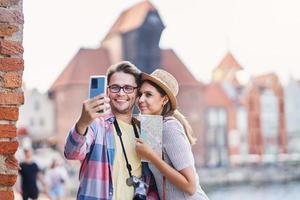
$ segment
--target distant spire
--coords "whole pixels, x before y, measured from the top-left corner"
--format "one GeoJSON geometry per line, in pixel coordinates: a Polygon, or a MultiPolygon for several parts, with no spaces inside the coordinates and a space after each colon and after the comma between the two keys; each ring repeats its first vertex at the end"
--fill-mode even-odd
{"type": "Polygon", "coordinates": [[[230,37],[230,36],[227,32],[226,37],[226,48],[228,52],[232,52],[231,51],[230,42],[231,44],[230,37]]]}

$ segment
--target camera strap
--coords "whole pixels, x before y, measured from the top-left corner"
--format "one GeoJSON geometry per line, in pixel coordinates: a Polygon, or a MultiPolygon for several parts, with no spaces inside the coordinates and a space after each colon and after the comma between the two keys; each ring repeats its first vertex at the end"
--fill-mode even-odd
{"type": "MultiPolygon", "coordinates": [[[[117,119],[115,119],[114,122],[114,124],[117,134],[119,137],[122,148],[123,153],[125,158],[126,164],[126,166],[128,170],[129,176],[132,177],[132,172],[131,174],[132,168],[129,162],[128,161],[128,160],[125,149],[124,144],[122,140],[122,134],[121,130],[117,121],[117,119]]],[[[137,138],[139,138],[139,135],[137,129],[133,120],[132,118],[132,124],[134,131],[136,139],[137,138]]]]}

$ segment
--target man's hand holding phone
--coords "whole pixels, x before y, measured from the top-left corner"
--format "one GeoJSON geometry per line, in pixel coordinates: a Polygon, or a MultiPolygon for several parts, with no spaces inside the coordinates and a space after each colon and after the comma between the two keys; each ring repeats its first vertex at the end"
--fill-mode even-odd
{"type": "Polygon", "coordinates": [[[92,123],[95,118],[99,117],[104,114],[111,112],[109,103],[110,99],[106,96],[106,77],[104,76],[91,76],[90,78],[89,91],[89,99],[83,102],[82,112],[80,117],[77,123],[76,124],[76,129],[78,133],[84,135],[88,126],[92,123]]]}
{"type": "Polygon", "coordinates": [[[91,99],[88,99],[83,102],[82,110],[81,115],[77,123],[76,124],[76,129],[78,133],[83,135],[88,127],[96,118],[102,116],[100,115],[106,114],[110,112],[110,103],[109,105],[110,100],[105,94],[101,94],[96,96],[91,99]],[[103,111],[104,109],[104,113],[103,111]]]}

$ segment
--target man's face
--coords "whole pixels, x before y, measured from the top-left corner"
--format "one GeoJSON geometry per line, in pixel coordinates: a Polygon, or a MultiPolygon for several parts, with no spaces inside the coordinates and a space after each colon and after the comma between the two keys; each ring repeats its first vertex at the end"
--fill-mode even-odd
{"type": "Polygon", "coordinates": [[[108,96],[110,99],[111,108],[114,114],[131,114],[137,95],[137,88],[136,90],[137,85],[135,79],[133,75],[121,72],[115,72],[111,77],[108,86],[118,86],[122,87],[126,86],[130,86],[134,87],[134,89],[132,93],[125,93],[123,88],[119,90],[121,91],[117,92],[113,92],[109,87],[107,91],[108,96]]]}
{"type": "Polygon", "coordinates": [[[28,149],[25,149],[24,152],[25,159],[31,159],[32,157],[32,151],[28,149]]]}

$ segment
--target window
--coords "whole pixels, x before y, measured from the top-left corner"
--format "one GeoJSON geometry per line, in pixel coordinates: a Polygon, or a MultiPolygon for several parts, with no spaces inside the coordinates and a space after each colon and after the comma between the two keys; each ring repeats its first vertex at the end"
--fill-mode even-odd
{"type": "Polygon", "coordinates": [[[34,104],[34,109],[35,111],[39,111],[40,109],[40,105],[38,101],[35,101],[34,104]]]}
{"type": "Polygon", "coordinates": [[[44,119],[42,117],[39,122],[40,127],[43,127],[45,123],[44,124],[44,119]]]}
{"type": "Polygon", "coordinates": [[[30,118],[30,123],[29,121],[30,125],[30,126],[34,126],[34,119],[32,118],[30,118]]]}
{"type": "Polygon", "coordinates": [[[278,134],[279,118],[279,108],[278,99],[272,91],[268,90],[264,91],[266,92],[263,92],[260,99],[261,103],[261,121],[263,134],[268,137],[274,137],[278,134]]]}
{"type": "Polygon", "coordinates": [[[241,154],[247,154],[248,152],[248,120],[247,113],[244,107],[240,106],[237,111],[237,128],[241,135],[240,136],[240,140],[241,144],[240,148],[241,154]]]}
{"type": "Polygon", "coordinates": [[[264,139],[265,153],[268,154],[276,154],[278,150],[279,125],[279,105],[277,96],[275,95],[273,91],[269,90],[265,90],[261,95],[260,99],[261,107],[260,119],[261,123],[263,137],[264,139]]]}
{"type": "Polygon", "coordinates": [[[206,133],[206,139],[208,151],[207,164],[211,166],[217,166],[226,165],[228,161],[227,146],[227,112],[225,108],[219,107],[213,107],[208,109],[206,118],[208,119],[206,133]]]}

